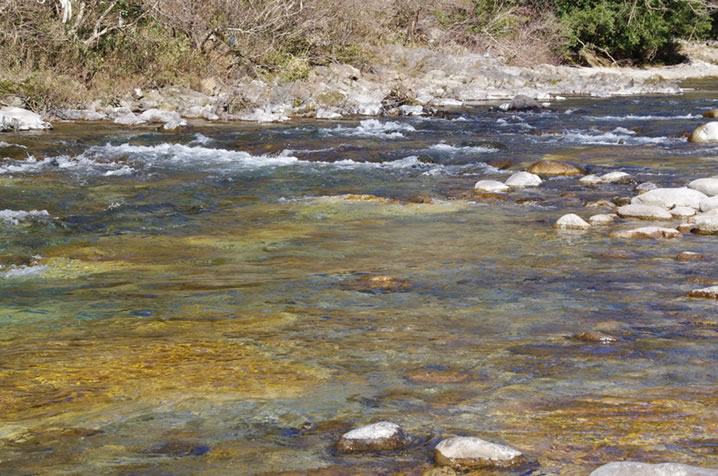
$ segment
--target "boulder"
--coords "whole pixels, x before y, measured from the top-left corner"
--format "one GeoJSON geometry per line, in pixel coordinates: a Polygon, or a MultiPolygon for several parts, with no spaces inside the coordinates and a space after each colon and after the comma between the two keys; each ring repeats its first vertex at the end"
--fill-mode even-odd
{"type": "Polygon", "coordinates": [[[697,234],[702,234],[707,235],[718,234],[718,215],[710,214],[711,215],[697,216],[693,225],[693,232],[697,234]]]}
{"type": "Polygon", "coordinates": [[[586,230],[592,226],[580,217],[574,214],[568,214],[563,216],[555,223],[554,228],[565,230],[586,230]]]}
{"type": "Polygon", "coordinates": [[[130,126],[144,124],[145,122],[132,112],[129,112],[116,118],[112,121],[117,124],[130,126]]]}
{"type": "Polygon", "coordinates": [[[501,182],[493,180],[479,180],[475,185],[474,190],[480,192],[487,192],[491,193],[508,191],[510,189],[509,186],[501,182]]]}
{"type": "Polygon", "coordinates": [[[635,218],[645,220],[673,220],[673,215],[664,208],[656,206],[648,205],[631,204],[620,207],[617,210],[618,215],[623,218],[635,218]]]}
{"type": "Polygon", "coordinates": [[[698,179],[693,181],[688,184],[688,188],[694,189],[699,191],[710,197],[718,195],[718,178],[712,177],[710,178],[704,178],[698,179]]]}
{"type": "Polygon", "coordinates": [[[641,228],[614,232],[609,235],[613,238],[642,239],[669,239],[678,238],[682,235],[678,230],[670,228],[654,227],[643,227],[641,228]]]}
{"type": "Polygon", "coordinates": [[[619,171],[616,171],[605,174],[600,177],[602,183],[628,183],[632,181],[631,176],[627,173],[619,171]]]}
{"type": "Polygon", "coordinates": [[[718,286],[713,286],[705,288],[690,291],[688,294],[689,297],[697,298],[718,299],[718,286]]]}
{"type": "Polygon", "coordinates": [[[43,121],[40,115],[25,109],[17,107],[4,107],[0,109],[0,132],[19,131],[36,130],[53,129],[50,123],[43,121]]]}
{"type": "Polygon", "coordinates": [[[690,207],[695,209],[699,209],[701,200],[708,198],[705,194],[696,190],[684,187],[682,188],[658,188],[634,197],[631,201],[632,204],[637,204],[659,206],[667,209],[671,209],[675,207],[690,207]]]}
{"type": "Polygon", "coordinates": [[[705,213],[718,208],[718,196],[712,196],[714,197],[709,197],[702,200],[699,202],[700,211],[705,213]]]}
{"type": "Polygon", "coordinates": [[[687,261],[691,262],[700,261],[704,261],[705,259],[704,255],[694,252],[685,251],[680,253],[676,256],[676,261],[687,261]]]}
{"type": "Polygon", "coordinates": [[[589,222],[591,226],[603,226],[612,224],[615,221],[616,215],[612,214],[598,214],[590,217],[589,222]]]}
{"type": "Polygon", "coordinates": [[[534,187],[538,186],[542,183],[542,179],[537,175],[533,174],[529,172],[522,171],[514,174],[506,180],[505,184],[510,187],[517,188],[534,187]]]}
{"type": "Polygon", "coordinates": [[[701,115],[705,118],[718,118],[718,109],[712,109],[710,110],[705,112],[701,115]]]}
{"type": "Polygon", "coordinates": [[[542,108],[542,104],[537,101],[538,100],[532,98],[525,95],[519,94],[514,97],[509,103],[500,104],[499,109],[506,111],[524,111],[538,109],[542,108]]]}
{"type": "Polygon", "coordinates": [[[575,334],[571,337],[574,339],[586,342],[606,344],[614,343],[618,341],[618,339],[612,336],[596,331],[591,331],[575,334]]]}
{"type": "Polygon", "coordinates": [[[343,435],[337,443],[337,449],[344,453],[351,453],[369,451],[392,450],[403,448],[408,443],[409,439],[404,433],[399,425],[389,422],[379,422],[377,423],[357,428],[343,435]]]}
{"type": "Polygon", "coordinates": [[[704,468],[675,463],[650,464],[635,462],[614,462],[602,466],[592,472],[589,476],[718,476],[718,469],[704,468]]]}
{"type": "Polygon", "coordinates": [[[688,142],[699,143],[713,143],[718,142],[718,122],[714,121],[697,127],[688,137],[688,142]]]}
{"type": "Polygon", "coordinates": [[[585,172],[579,168],[570,164],[558,161],[548,160],[543,160],[530,165],[527,170],[528,172],[539,175],[554,176],[566,176],[581,175],[585,172]]]}
{"type": "Polygon", "coordinates": [[[590,174],[592,175],[587,175],[579,179],[579,183],[586,185],[593,185],[602,183],[602,179],[598,175],[590,174]]]}
{"type": "Polygon", "coordinates": [[[456,437],[443,440],[435,447],[434,458],[437,465],[450,467],[459,470],[469,470],[477,468],[511,468],[524,464],[526,460],[522,453],[515,449],[508,446],[492,443],[473,437],[456,437]]]}
{"type": "Polygon", "coordinates": [[[697,211],[690,207],[676,207],[670,210],[671,215],[676,218],[689,218],[696,215],[697,211]]]}

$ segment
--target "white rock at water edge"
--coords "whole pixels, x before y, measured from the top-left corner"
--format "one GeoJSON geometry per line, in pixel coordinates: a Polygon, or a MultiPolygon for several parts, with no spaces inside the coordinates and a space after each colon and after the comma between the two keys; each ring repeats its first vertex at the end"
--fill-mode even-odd
{"type": "Polygon", "coordinates": [[[592,226],[577,215],[573,214],[568,214],[563,216],[555,223],[554,228],[565,230],[586,230],[592,226]]]}
{"type": "Polygon", "coordinates": [[[699,209],[701,200],[708,198],[705,194],[699,191],[684,187],[682,188],[658,188],[634,197],[631,201],[632,204],[637,204],[659,206],[668,209],[684,206],[699,209]]]}
{"type": "Polygon", "coordinates": [[[713,177],[711,178],[704,178],[698,179],[693,181],[688,184],[688,188],[700,191],[710,197],[718,195],[718,178],[713,177]]]}
{"type": "Polygon", "coordinates": [[[619,171],[614,171],[616,172],[611,172],[604,175],[600,177],[602,183],[614,183],[625,182],[631,179],[631,176],[627,173],[619,171]]]}
{"type": "Polygon", "coordinates": [[[718,215],[712,213],[709,215],[697,216],[695,219],[693,231],[698,234],[718,234],[718,215]]]}
{"type": "Polygon", "coordinates": [[[587,175],[579,179],[579,183],[586,185],[594,185],[602,183],[602,179],[598,175],[592,174],[591,175],[587,175]]]}
{"type": "Polygon", "coordinates": [[[678,238],[682,236],[681,232],[676,229],[659,227],[643,227],[635,229],[614,232],[609,235],[613,238],[642,239],[671,239],[678,238]]]}
{"type": "Polygon", "coordinates": [[[14,107],[4,107],[0,109],[0,132],[36,130],[53,129],[50,123],[43,121],[40,115],[25,109],[14,107]]]}
{"type": "Polygon", "coordinates": [[[347,453],[365,451],[373,451],[397,449],[401,448],[407,444],[408,439],[402,430],[400,426],[394,423],[384,421],[354,429],[344,434],[337,443],[337,448],[341,451],[347,453]]]}
{"type": "Polygon", "coordinates": [[[714,209],[718,209],[718,196],[712,196],[714,197],[709,197],[705,199],[701,200],[700,204],[699,204],[701,212],[709,212],[714,209]]]}
{"type": "Polygon", "coordinates": [[[704,468],[675,463],[650,464],[635,462],[614,462],[602,466],[590,473],[590,476],[718,476],[718,469],[704,468]]]}
{"type": "Polygon", "coordinates": [[[590,217],[589,222],[591,226],[599,226],[610,225],[615,221],[616,215],[612,214],[598,214],[590,217]]]}
{"type": "Polygon", "coordinates": [[[672,214],[664,208],[658,206],[634,204],[619,207],[617,210],[618,215],[623,218],[635,218],[645,220],[672,220],[673,218],[672,214]]]}
{"type": "Polygon", "coordinates": [[[506,180],[505,184],[510,187],[517,188],[534,187],[538,186],[542,183],[542,179],[538,175],[530,173],[531,172],[522,171],[514,174],[506,180]]]}
{"type": "Polygon", "coordinates": [[[501,182],[493,180],[481,180],[476,183],[474,187],[476,191],[485,192],[504,192],[509,190],[509,186],[501,182]]]}
{"type": "Polygon", "coordinates": [[[443,440],[435,447],[435,462],[440,465],[452,467],[458,469],[466,469],[484,467],[494,467],[507,468],[522,464],[525,460],[521,452],[508,446],[493,443],[474,437],[456,437],[443,440]]]}

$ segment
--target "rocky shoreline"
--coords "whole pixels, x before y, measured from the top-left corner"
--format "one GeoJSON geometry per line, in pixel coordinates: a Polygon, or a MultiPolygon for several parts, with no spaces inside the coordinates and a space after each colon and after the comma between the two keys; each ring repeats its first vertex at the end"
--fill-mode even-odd
{"type": "MultiPolygon", "coordinates": [[[[544,103],[559,100],[569,96],[607,97],[614,96],[681,94],[680,81],[718,76],[718,64],[695,58],[676,66],[648,68],[583,68],[564,66],[542,65],[532,68],[508,66],[499,59],[475,54],[452,55],[424,48],[410,48],[394,45],[383,50],[384,64],[372,66],[365,72],[344,63],[313,67],[303,80],[269,83],[258,80],[241,81],[235,84],[225,84],[213,77],[202,79],[199,91],[183,87],[146,90],[136,89],[112,103],[100,100],[93,100],[79,109],[61,109],[53,112],[44,119],[56,121],[110,121],[122,125],[163,124],[166,131],[186,127],[186,120],[276,122],[299,118],[334,119],[351,116],[412,115],[432,114],[438,108],[456,107],[481,103],[498,103],[520,95],[544,103]]],[[[705,50],[717,57],[718,46],[707,46],[701,50],[703,59],[710,59],[705,50]]],[[[12,97],[4,101],[6,106],[23,107],[22,98],[12,97]]]]}

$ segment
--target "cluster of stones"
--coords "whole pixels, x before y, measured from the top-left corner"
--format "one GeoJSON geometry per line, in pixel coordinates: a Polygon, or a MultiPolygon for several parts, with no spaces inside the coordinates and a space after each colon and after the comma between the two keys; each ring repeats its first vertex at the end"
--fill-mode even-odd
{"type": "MultiPolygon", "coordinates": [[[[520,451],[509,446],[493,443],[474,437],[450,437],[440,441],[434,448],[434,464],[444,470],[440,474],[453,474],[475,470],[508,469],[517,468],[527,464],[529,460],[520,451]]],[[[336,447],[339,452],[349,454],[368,452],[401,450],[410,444],[411,438],[395,423],[384,421],[354,429],[346,433],[338,440],[336,447]]],[[[590,476],[670,476],[679,474],[687,476],[718,476],[718,469],[703,468],[674,463],[651,464],[632,462],[617,462],[604,465],[592,472],[590,476]]],[[[433,472],[424,474],[437,474],[433,472]]]]}
{"type": "MultiPolygon", "coordinates": [[[[474,437],[452,437],[442,440],[434,449],[434,460],[436,465],[462,471],[483,468],[513,468],[524,464],[528,461],[521,452],[511,447],[490,442],[474,437]]],[[[337,450],[343,453],[356,453],[361,452],[398,450],[404,448],[410,443],[411,439],[402,429],[399,425],[389,422],[380,422],[370,425],[361,427],[344,434],[337,442],[337,450]]]]}

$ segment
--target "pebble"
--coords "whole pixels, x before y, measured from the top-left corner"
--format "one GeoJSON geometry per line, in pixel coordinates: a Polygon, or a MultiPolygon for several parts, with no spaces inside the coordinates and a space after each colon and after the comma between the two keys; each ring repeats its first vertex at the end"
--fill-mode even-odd
{"type": "Polygon", "coordinates": [[[526,460],[520,451],[508,446],[493,443],[474,437],[456,437],[443,440],[436,446],[434,456],[436,464],[459,470],[469,470],[479,468],[510,468],[524,464],[526,460]]]}
{"type": "Polygon", "coordinates": [[[591,225],[585,221],[577,215],[573,214],[568,214],[563,216],[555,223],[554,228],[565,230],[585,230],[590,229],[591,225]]]}
{"type": "Polygon", "coordinates": [[[391,450],[400,449],[407,445],[409,439],[402,430],[400,426],[394,423],[384,421],[373,424],[357,428],[343,435],[337,443],[337,449],[344,453],[349,453],[369,451],[391,450]]]}
{"type": "Polygon", "coordinates": [[[672,228],[654,227],[643,227],[641,228],[614,232],[609,235],[613,238],[644,239],[668,239],[679,238],[682,234],[677,230],[672,228]]]}
{"type": "Polygon", "coordinates": [[[718,469],[704,468],[675,463],[650,464],[635,462],[614,462],[602,466],[592,472],[589,476],[718,476],[718,469]]]}
{"type": "Polygon", "coordinates": [[[623,218],[635,218],[645,220],[672,220],[673,218],[672,214],[662,207],[647,205],[632,204],[619,207],[617,210],[618,215],[623,218]]]}

